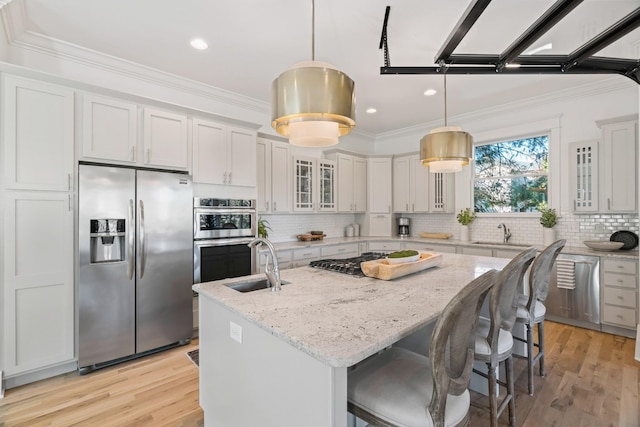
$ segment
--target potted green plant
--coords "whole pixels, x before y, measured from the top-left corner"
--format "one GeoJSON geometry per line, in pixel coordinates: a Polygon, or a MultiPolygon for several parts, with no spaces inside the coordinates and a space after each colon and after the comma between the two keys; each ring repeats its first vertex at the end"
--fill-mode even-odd
{"type": "Polygon", "coordinates": [[[461,224],[460,239],[462,241],[469,241],[469,229],[468,225],[476,218],[475,212],[471,208],[467,208],[460,211],[457,215],[457,221],[461,224]]]}
{"type": "Polygon", "coordinates": [[[268,221],[261,218],[259,218],[257,223],[258,227],[258,237],[265,238],[269,237],[268,236],[268,231],[272,231],[272,230],[269,226],[269,225],[268,221]]]}
{"type": "Polygon", "coordinates": [[[543,243],[546,247],[551,244],[556,240],[554,227],[557,223],[557,213],[555,209],[550,208],[545,203],[538,205],[538,211],[541,213],[540,222],[543,228],[543,243]]]}

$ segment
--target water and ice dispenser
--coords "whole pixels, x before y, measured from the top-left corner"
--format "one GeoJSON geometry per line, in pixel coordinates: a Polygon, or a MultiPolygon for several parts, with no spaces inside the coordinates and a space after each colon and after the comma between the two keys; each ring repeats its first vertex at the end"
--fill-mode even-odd
{"type": "Polygon", "coordinates": [[[124,261],[126,256],[125,241],[125,219],[90,219],[90,263],[103,263],[124,261]]]}

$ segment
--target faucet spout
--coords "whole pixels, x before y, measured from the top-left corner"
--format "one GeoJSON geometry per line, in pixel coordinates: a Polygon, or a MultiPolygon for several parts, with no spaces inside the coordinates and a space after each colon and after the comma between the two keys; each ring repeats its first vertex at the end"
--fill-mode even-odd
{"type": "Polygon", "coordinates": [[[250,247],[255,247],[261,244],[265,244],[268,247],[269,255],[265,269],[265,274],[266,276],[272,291],[281,291],[281,283],[279,267],[275,249],[272,243],[268,239],[264,238],[256,238],[247,244],[250,247]]]}
{"type": "Polygon", "coordinates": [[[500,223],[497,228],[503,229],[503,243],[507,244],[511,236],[511,232],[510,231],[504,223],[500,223]]]}

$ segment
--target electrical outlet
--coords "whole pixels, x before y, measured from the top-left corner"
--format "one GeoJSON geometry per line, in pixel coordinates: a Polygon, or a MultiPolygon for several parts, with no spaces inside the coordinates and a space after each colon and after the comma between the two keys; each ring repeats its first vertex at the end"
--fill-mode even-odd
{"type": "Polygon", "coordinates": [[[594,228],[596,233],[601,234],[603,234],[605,230],[605,228],[604,224],[599,223],[597,224],[596,224],[594,228]]]}
{"type": "Polygon", "coordinates": [[[230,337],[234,340],[241,344],[242,344],[242,327],[234,322],[230,321],[230,337]]]}

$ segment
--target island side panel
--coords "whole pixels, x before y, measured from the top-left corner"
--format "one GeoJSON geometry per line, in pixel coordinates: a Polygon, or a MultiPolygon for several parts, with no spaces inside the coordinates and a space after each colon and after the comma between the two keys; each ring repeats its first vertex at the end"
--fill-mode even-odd
{"type": "Polygon", "coordinates": [[[245,426],[254,425],[279,427],[294,426],[347,427],[347,368],[332,368],[293,347],[204,295],[199,298],[200,329],[199,333],[200,357],[200,404],[204,411],[206,427],[245,426]],[[231,321],[242,329],[242,344],[230,337],[231,321]]]}

